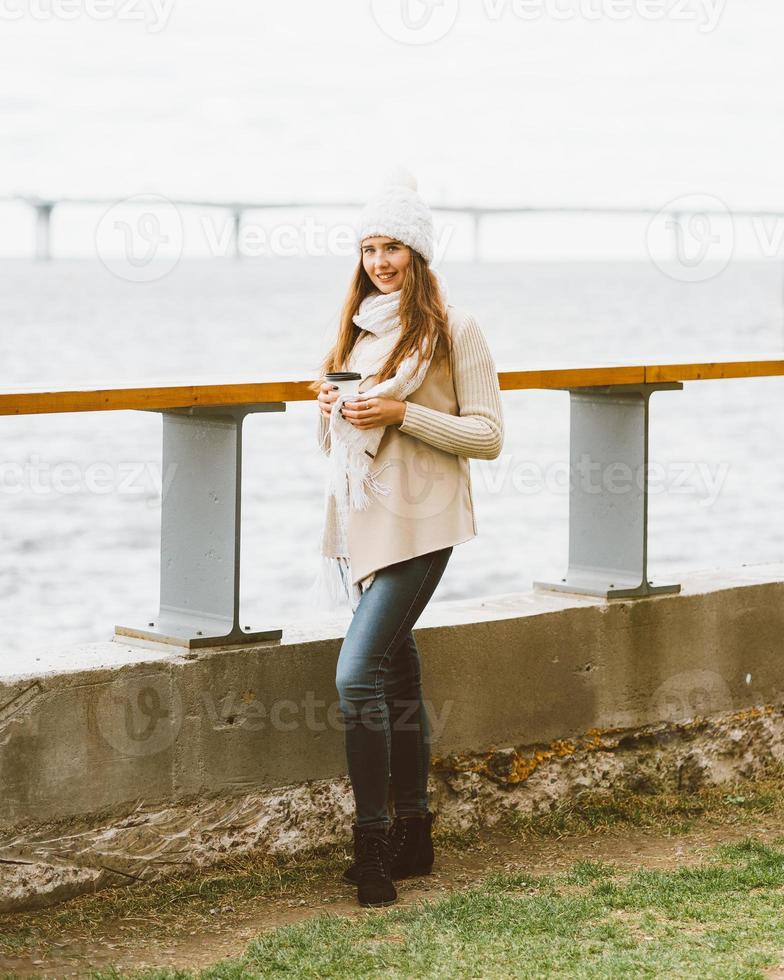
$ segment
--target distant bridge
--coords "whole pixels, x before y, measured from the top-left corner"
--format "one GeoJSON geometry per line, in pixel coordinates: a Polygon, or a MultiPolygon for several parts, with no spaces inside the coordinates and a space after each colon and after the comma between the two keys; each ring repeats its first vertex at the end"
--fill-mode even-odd
{"type": "MultiPolygon", "coordinates": [[[[281,201],[225,201],[169,198],[158,194],[141,194],[126,198],[92,197],[44,197],[28,194],[0,195],[0,201],[24,203],[34,210],[36,223],[35,258],[41,260],[51,259],[51,217],[54,210],[61,205],[104,206],[109,207],[119,203],[142,206],[166,201],[179,208],[217,209],[231,214],[233,223],[233,253],[238,258],[242,257],[240,233],[244,215],[251,211],[320,209],[361,210],[364,202],[295,200],[281,201]]],[[[430,207],[435,212],[458,214],[470,218],[472,222],[473,260],[480,260],[480,232],[482,219],[491,216],[519,214],[626,215],[650,215],[667,214],[672,216],[675,227],[686,216],[697,214],[724,217],[779,219],[784,218],[784,211],[768,209],[701,208],[697,209],[635,206],[605,206],[557,205],[533,206],[517,204],[507,205],[435,204],[430,207]]]]}

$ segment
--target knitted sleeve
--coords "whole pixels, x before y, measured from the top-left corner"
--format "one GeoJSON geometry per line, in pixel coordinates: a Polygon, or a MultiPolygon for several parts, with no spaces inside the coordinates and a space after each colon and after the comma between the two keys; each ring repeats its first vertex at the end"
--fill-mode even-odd
{"type": "Polygon", "coordinates": [[[462,456],[484,459],[494,459],[500,454],[504,437],[504,426],[498,377],[493,358],[483,333],[472,316],[465,316],[460,324],[453,329],[452,365],[453,377],[460,415],[452,415],[407,400],[404,419],[399,427],[400,431],[414,436],[442,450],[462,456]]]}

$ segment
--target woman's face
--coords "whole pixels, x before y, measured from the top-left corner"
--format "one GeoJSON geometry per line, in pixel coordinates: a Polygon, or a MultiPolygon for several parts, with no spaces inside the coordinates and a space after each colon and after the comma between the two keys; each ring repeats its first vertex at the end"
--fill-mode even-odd
{"type": "Polygon", "coordinates": [[[373,283],[382,293],[389,293],[401,288],[411,259],[410,248],[395,239],[380,236],[365,238],[361,244],[363,267],[373,283]]]}

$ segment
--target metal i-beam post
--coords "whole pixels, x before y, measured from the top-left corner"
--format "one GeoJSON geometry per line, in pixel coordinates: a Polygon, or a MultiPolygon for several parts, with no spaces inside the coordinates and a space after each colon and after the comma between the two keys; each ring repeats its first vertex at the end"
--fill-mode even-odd
{"type": "Polygon", "coordinates": [[[245,644],[282,638],[282,628],[243,629],[239,617],[241,517],[242,426],[245,416],[255,412],[285,412],[286,402],[264,403],[162,410],[162,489],[160,583],[160,607],[157,617],[142,626],[115,626],[115,635],[120,638],[133,637],[193,648],[229,644],[245,644]]]}
{"type": "Polygon", "coordinates": [[[569,561],[567,575],[558,582],[534,582],[534,588],[612,598],[633,597],[680,592],[680,584],[653,583],[648,577],[648,500],[649,398],[654,391],[683,389],[682,382],[662,382],[565,389],[570,391],[569,561]]]}
{"type": "Polygon", "coordinates": [[[36,213],[35,240],[35,259],[47,262],[51,257],[51,216],[54,209],[54,202],[39,202],[34,205],[36,213]]]}
{"type": "Polygon", "coordinates": [[[243,211],[239,209],[235,209],[232,216],[233,224],[233,233],[234,257],[238,259],[242,258],[242,229],[243,211]]]}

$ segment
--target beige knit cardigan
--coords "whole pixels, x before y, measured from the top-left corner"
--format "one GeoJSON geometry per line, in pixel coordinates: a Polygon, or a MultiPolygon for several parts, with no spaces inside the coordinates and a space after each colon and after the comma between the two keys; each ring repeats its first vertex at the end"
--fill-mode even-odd
{"type": "MultiPolygon", "coordinates": [[[[399,426],[387,425],[371,469],[392,491],[386,496],[372,494],[369,508],[349,511],[348,544],[353,583],[359,583],[377,569],[472,539],[477,533],[472,496],[469,458],[494,459],[500,454],[505,434],[497,371],[488,344],[474,317],[450,305],[447,310],[453,349],[448,363],[431,364],[421,385],[405,400],[405,418],[399,426]]],[[[318,412],[318,443],[325,455],[330,453],[329,419],[318,412]]],[[[321,553],[336,558],[336,548],[325,532],[321,553]]],[[[361,378],[360,393],[377,383],[374,374],[361,378]]],[[[373,335],[363,334],[357,343],[373,343],[373,335]]],[[[350,357],[346,370],[352,370],[350,357]]]]}

